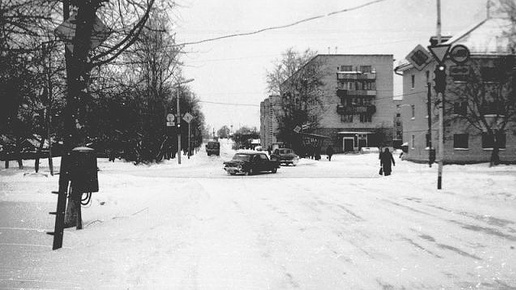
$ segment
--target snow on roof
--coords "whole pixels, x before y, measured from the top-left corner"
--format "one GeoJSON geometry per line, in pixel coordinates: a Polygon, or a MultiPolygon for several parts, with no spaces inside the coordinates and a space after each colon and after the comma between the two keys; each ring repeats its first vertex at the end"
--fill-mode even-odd
{"type": "Polygon", "coordinates": [[[469,48],[471,54],[509,54],[511,53],[509,37],[512,25],[513,25],[509,19],[503,18],[489,18],[469,27],[451,38],[444,44],[454,44],[452,45],[461,44],[469,48]]]}
{"type": "MultiPolygon", "coordinates": [[[[510,37],[513,24],[511,23],[510,19],[499,17],[494,18],[489,18],[484,20],[469,27],[458,33],[442,44],[450,44],[454,45],[461,44],[467,46],[471,54],[482,55],[487,55],[512,54],[510,37]]],[[[402,59],[394,70],[403,71],[414,67],[406,59],[402,59]]]]}

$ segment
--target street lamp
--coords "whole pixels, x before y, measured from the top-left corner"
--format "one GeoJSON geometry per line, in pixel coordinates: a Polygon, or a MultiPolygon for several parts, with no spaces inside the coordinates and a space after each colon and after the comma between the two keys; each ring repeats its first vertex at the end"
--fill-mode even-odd
{"type": "Polygon", "coordinates": [[[176,85],[177,85],[176,95],[177,109],[177,128],[178,149],[178,164],[181,164],[181,130],[180,126],[181,122],[180,103],[179,98],[180,100],[180,85],[188,83],[194,81],[194,79],[187,79],[189,80],[178,81],[176,85]]]}

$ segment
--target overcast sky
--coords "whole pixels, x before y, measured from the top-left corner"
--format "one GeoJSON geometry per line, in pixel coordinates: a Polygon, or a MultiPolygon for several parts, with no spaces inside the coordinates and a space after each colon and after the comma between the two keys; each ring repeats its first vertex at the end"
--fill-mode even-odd
{"type": "MultiPolygon", "coordinates": [[[[362,8],[308,21],[292,27],[255,34],[189,45],[185,46],[185,78],[195,78],[189,85],[200,98],[207,125],[216,131],[225,124],[235,130],[242,126],[259,127],[259,105],[267,96],[265,74],[273,68],[274,61],[281,57],[281,53],[292,47],[300,52],[308,48],[323,54],[331,53],[346,54],[394,54],[395,61],[394,66],[410,52],[417,44],[428,45],[428,39],[436,33],[436,0],[384,0],[362,8]]],[[[231,0],[180,0],[181,9],[175,12],[177,23],[177,43],[194,42],[229,35],[257,31],[265,28],[286,25],[305,19],[359,6],[373,0],[257,0],[253,1],[231,0]]],[[[442,12],[442,35],[454,34],[485,18],[487,0],[441,0],[442,12]]],[[[401,77],[395,76],[395,95],[402,93],[400,85],[401,77]]]]}

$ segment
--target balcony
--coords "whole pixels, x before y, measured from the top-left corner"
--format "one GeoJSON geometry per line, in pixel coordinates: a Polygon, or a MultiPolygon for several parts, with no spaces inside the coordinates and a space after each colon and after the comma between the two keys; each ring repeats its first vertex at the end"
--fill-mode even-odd
{"type": "Polygon", "coordinates": [[[376,78],[376,72],[364,73],[363,73],[359,71],[349,71],[343,72],[345,71],[340,71],[338,72],[337,73],[337,79],[340,80],[375,80],[376,78]]]}
{"type": "Polygon", "coordinates": [[[376,95],[376,90],[347,90],[337,89],[337,96],[340,98],[352,97],[361,96],[370,96],[375,97],[376,95]]]}
{"type": "Polygon", "coordinates": [[[337,105],[337,113],[343,115],[360,114],[364,113],[369,114],[374,114],[376,111],[376,106],[374,105],[361,105],[349,106],[337,105]]]}

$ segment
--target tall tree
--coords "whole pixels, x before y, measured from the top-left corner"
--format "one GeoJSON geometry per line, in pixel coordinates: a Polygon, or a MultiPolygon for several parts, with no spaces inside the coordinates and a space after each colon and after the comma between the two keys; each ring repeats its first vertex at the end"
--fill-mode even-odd
{"type": "Polygon", "coordinates": [[[284,53],[281,60],[276,62],[275,66],[272,72],[267,73],[268,90],[271,93],[280,95],[280,103],[275,113],[279,123],[279,128],[277,133],[278,139],[286,143],[302,155],[305,149],[302,143],[301,135],[292,131],[298,126],[309,132],[317,128],[320,118],[320,111],[322,107],[322,100],[323,94],[321,90],[323,74],[321,70],[323,63],[316,57],[316,53],[308,49],[302,53],[297,52],[291,48],[284,53]]]}

